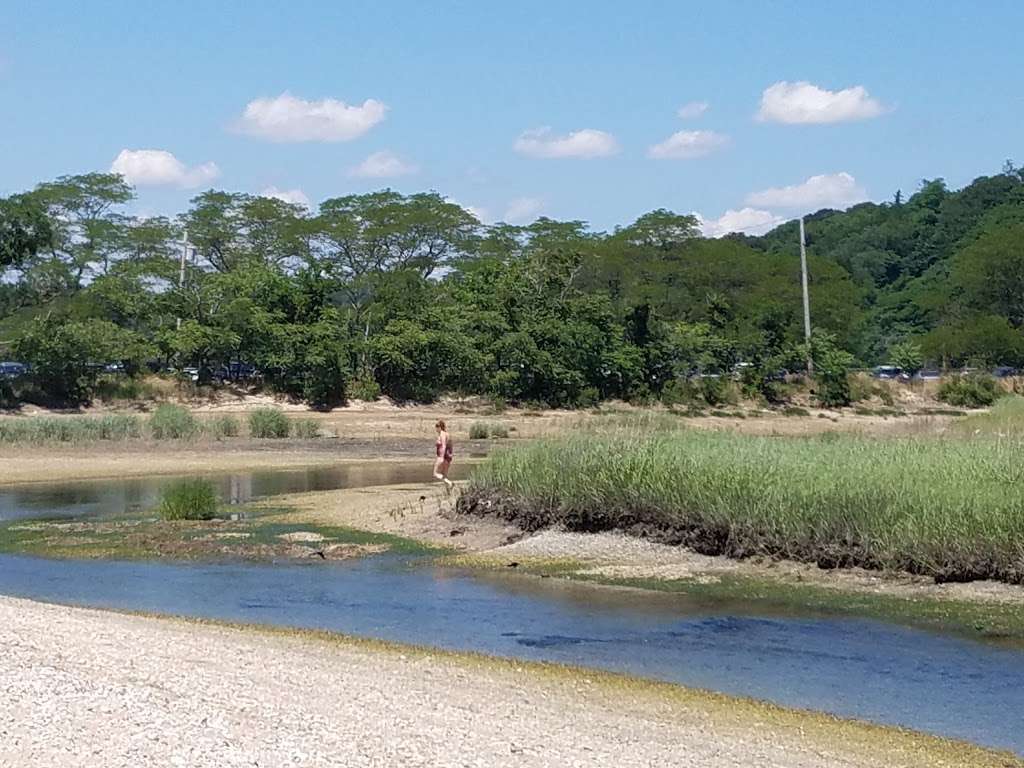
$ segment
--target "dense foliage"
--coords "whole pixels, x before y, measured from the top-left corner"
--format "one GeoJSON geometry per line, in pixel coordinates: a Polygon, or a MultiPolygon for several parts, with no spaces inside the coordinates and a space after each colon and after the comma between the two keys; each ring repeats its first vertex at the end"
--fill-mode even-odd
{"type": "MultiPolygon", "coordinates": [[[[117,174],[66,176],[0,202],[0,357],[31,363],[37,391],[59,401],[87,401],[105,364],[131,374],[145,368],[195,369],[200,383],[210,381],[233,362],[254,366],[265,385],[325,409],[352,397],[385,394],[397,400],[429,400],[444,392],[483,394],[506,401],[578,406],[617,396],[637,400],[678,397],[687,378],[713,399],[722,394],[713,376],[741,369],[743,390],[772,400],[780,396],[776,371],[801,369],[808,355],[802,337],[797,225],[790,221],[762,237],[702,238],[695,218],[660,209],[610,233],[592,232],[583,222],[540,219],[527,226],[483,225],[468,211],[435,193],[404,195],[389,191],[327,199],[315,212],[279,200],[211,190],[198,195],[178,219],[132,217],[124,212],[135,193],[117,174]],[[192,247],[182,269],[179,259],[185,229],[192,247]]],[[[1009,167],[953,192],[941,180],[927,181],[907,200],[820,211],[807,219],[813,321],[819,333],[810,351],[819,360],[818,392],[823,400],[838,404],[850,399],[844,368],[893,361],[903,366],[1024,364],[1024,174],[1009,167]]]]}

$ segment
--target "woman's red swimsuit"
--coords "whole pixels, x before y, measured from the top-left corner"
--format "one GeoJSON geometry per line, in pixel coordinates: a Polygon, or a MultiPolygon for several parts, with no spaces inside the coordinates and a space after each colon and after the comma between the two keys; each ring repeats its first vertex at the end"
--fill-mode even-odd
{"type": "MultiPolygon", "coordinates": [[[[448,462],[452,462],[453,452],[453,444],[450,438],[446,441],[443,459],[448,462]]],[[[436,443],[436,455],[441,458],[442,455],[442,441],[439,439],[436,443]]]]}

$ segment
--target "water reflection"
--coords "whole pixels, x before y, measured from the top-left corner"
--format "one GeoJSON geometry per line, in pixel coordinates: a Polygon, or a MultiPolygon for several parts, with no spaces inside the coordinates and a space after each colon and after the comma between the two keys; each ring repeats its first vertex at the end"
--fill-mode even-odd
{"type": "MultiPolygon", "coordinates": [[[[162,488],[180,478],[172,476],[162,476],[53,483],[0,487],[0,521],[25,518],[117,515],[150,508],[158,502],[162,488]]],[[[241,504],[257,499],[286,494],[405,483],[426,482],[431,481],[431,464],[427,462],[376,462],[281,470],[266,470],[244,473],[199,475],[213,481],[223,500],[230,504],[241,504]]],[[[468,476],[468,467],[464,464],[453,466],[452,476],[455,480],[468,476]]]]}

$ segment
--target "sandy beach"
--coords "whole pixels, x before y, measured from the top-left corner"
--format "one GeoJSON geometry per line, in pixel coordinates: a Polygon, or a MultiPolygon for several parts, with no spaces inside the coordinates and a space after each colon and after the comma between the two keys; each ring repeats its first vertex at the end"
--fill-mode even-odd
{"type": "Polygon", "coordinates": [[[1024,765],[1013,757],[938,739],[664,685],[625,678],[304,633],[294,634],[128,615],[0,598],[0,765],[14,767],[175,766],[231,768],[245,766],[475,766],[528,768],[534,766],[654,766],[810,768],[944,766],[1010,767],[1024,765]]]}

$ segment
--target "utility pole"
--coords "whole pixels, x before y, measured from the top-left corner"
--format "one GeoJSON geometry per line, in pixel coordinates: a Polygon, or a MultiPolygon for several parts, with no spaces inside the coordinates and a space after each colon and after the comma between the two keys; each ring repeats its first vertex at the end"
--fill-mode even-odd
{"type": "Polygon", "coordinates": [[[801,266],[804,322],[805,339],[807,346],[807,369],[808,375],[813,376],[814,370],[811,349],[811,329],[808,282],[808,276],[806,252],[804,219],[802,215],[799,221],[801,266]]]}
{"type": "MultiPolygon", "coordinates": [[[[183,290],[185,278],[186,261],[188,252],[188,241],[187,228],[183,233],[182,247],[180,259],[179,276],[179,291],[183,290]]],[[[177,319],[177,329],[180,329],[182,321],[180,315],[177,319]]]]}

